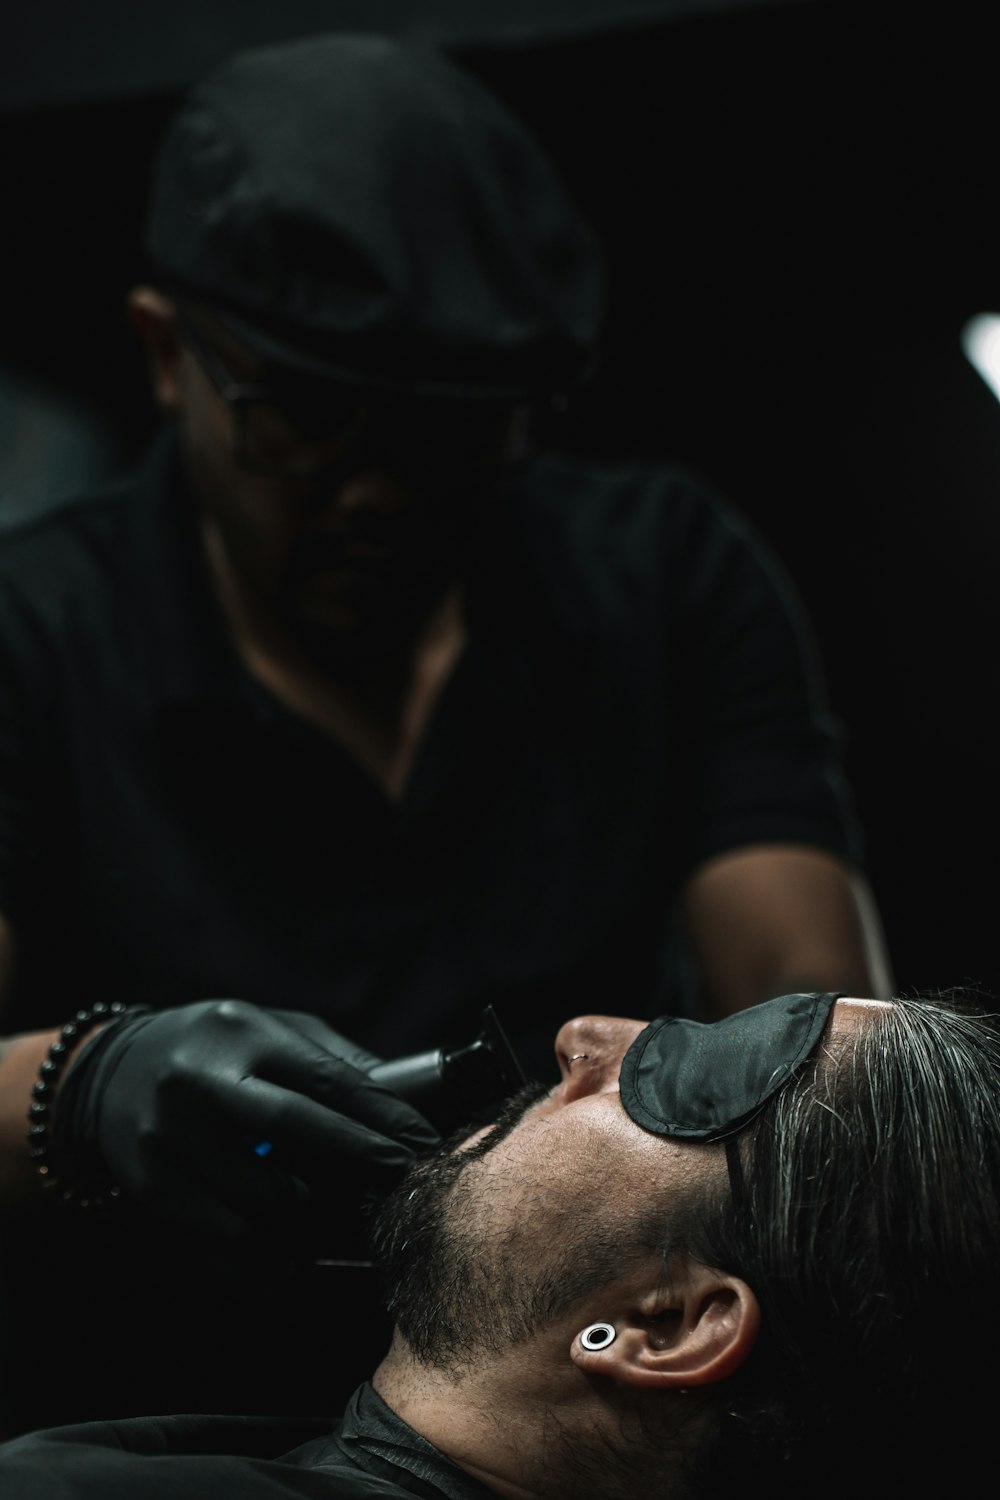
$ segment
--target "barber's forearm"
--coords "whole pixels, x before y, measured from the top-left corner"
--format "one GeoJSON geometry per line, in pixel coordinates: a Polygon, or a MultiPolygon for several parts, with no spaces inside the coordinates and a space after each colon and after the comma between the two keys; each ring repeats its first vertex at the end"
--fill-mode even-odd
{"type": "Polygon", "coordinates": [[[32,1033],[5,1039],[0,1044],[0,1206],[12,1206],[41,1191],[41,1184],[29,1155],[26,1137],[27,1113],[31,1100],[32,1088],[50,1046],[58,1037],[58,1029],[50,1032],[32,1033]]]}
{"type": "Polygon", "coordinates": [[[776,996],[817,991],[829,991],[852,996],[886,998],[892,990],[876,984],[869,965],[840,953],[836,955],[815,955],[794,965],[778,963],[762,969],[756,984],[741,987],[733,984],[706,998],[713,1018],[721,1017],[776,996]]]}
{"type": "Polygon", "coordinates": [[[733,851],[706,864],[691,880],[682,906],[688,935],[700,977],[701,996],[707,1019],[717,1019],[782,993],[820,989],[873,997],[888,997],[893,991],[893,977],[876,905],[865,880],[842,860],[822,851],[794,845],[759,845],[733,851]]]}
{"type": "Polygon", "coordinates": [[[895,976],[878,906],[868,881],[857,873],[850,875],[851,890],[856,909],[856,916],[861,962],[870,984],[860,993],[871,998],[890,998],[896,991],[895,976]]]}
{"type": "Polygon", "coordinates": [[[843,933],[835,945],[820,942],[770,951],[758,950],[752,957],[746,954],[744,963],[706,960],[702,966],[701,992],[707,1020],[718,1019],[779,995],[817,991],[830,991],[862,997],[887,998],[894,992],[888,960],[865,945],[861,931],[843,933]]]}
{"type": "Polygon", "coordinates": [[[765,946],[744,957],[744,964],[706,961],[703,992],[710,1020],[720,1018],[775,996],[816,991],[831,991],[861,997],[888,998],[893,992],[893,981],[885,949],[867,941],[859,918],[857,923],[845,924],[835,938],[819,932],[811,934],[812,939],[768,950],[765,946]]]}
{"type": "MultiPolygon", "coordinates": [[[[19,1206],[43,1195],[43,1181],[29,1155],[27,1138],[28,1112],[32,1099],[32,1090],[51,1045],[59,1038],[60,1028],[49,1031],[27,1033],[0,1040],[0,1210],[19,1206]]],[[[66,1065],[60,1070],[63,1078],[76,1051],[98,1033],[91,1031],[79,1039],[66,1058],[66,1065]]]]}

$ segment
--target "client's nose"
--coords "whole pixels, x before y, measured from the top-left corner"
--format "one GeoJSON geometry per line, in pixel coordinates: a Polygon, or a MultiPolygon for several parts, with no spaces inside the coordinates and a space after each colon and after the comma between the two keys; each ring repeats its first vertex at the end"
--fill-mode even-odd
{"type": "Polygon", "coordinates": [[[565,1023],[556,1035],[555,1048],[562,1077],[562,1098],[564,1102],[593,1093],[617,1089],[620,1066],[625,1053],[635,1038],[647,1026],[646,1022],[621,1017],[585,1015],[565,1023]]]}

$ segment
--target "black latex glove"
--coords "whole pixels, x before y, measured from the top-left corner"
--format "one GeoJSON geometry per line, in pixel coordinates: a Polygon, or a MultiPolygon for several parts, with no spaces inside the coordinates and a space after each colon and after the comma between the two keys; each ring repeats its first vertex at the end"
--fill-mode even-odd
{"type": "Polygon", "coordinates": [[[363,1208],[393,1186],[418,1153],[437,1143],[437,1133],[412,1107],[365,1075],[378,1060],[312,1015],[266,1009],[235,999],[205,1000],[160,1012],[131,1011],[80,1050],[57,1096],[52,1140],[71,1181],[98,1163],[126,1194],[174,1222],[230,1238],[292,1226],[313,1197],[342,1209],[346,1231],[355,1226],[363,1208]],[[253,1149],[263,1141],[272,1147],[263,1158],[253,1149]]]}

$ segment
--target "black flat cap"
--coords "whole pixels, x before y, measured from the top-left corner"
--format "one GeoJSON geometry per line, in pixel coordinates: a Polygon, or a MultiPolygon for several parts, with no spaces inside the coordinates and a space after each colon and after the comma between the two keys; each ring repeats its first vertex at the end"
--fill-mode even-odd
{"type": "Polygon", "coordinates": [[[432,50],[376,36],[333,33],[241,53],[194,87],[168,127],[155,167],[146,241],[155,272],[172,288],[211,303],[255,352],[286,367],[380,387],[452,395],[517,397],[569,389],[587,373],[593,361],[602,311],[602,273],[594,238],[539,145],[474,78],[432,50]]]}

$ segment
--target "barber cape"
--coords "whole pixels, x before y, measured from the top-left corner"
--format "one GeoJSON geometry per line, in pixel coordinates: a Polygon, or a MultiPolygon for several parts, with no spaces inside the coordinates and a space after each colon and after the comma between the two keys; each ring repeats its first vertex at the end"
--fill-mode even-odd
{"type": "Polygon", "coordinates": [[[394,1414],[367,1382],[354,1393],[342,1419],[183,1415],[85,1423],[33,1432],[0,1445],[0,1495],[6,1500],[158,1500],[190,1500],[193,1495],[214,1500],[361,1500],[365,1497],[401,1500],[415,1495],[430,1500],[496,1500],[493,1496],[394,1414]]]}

